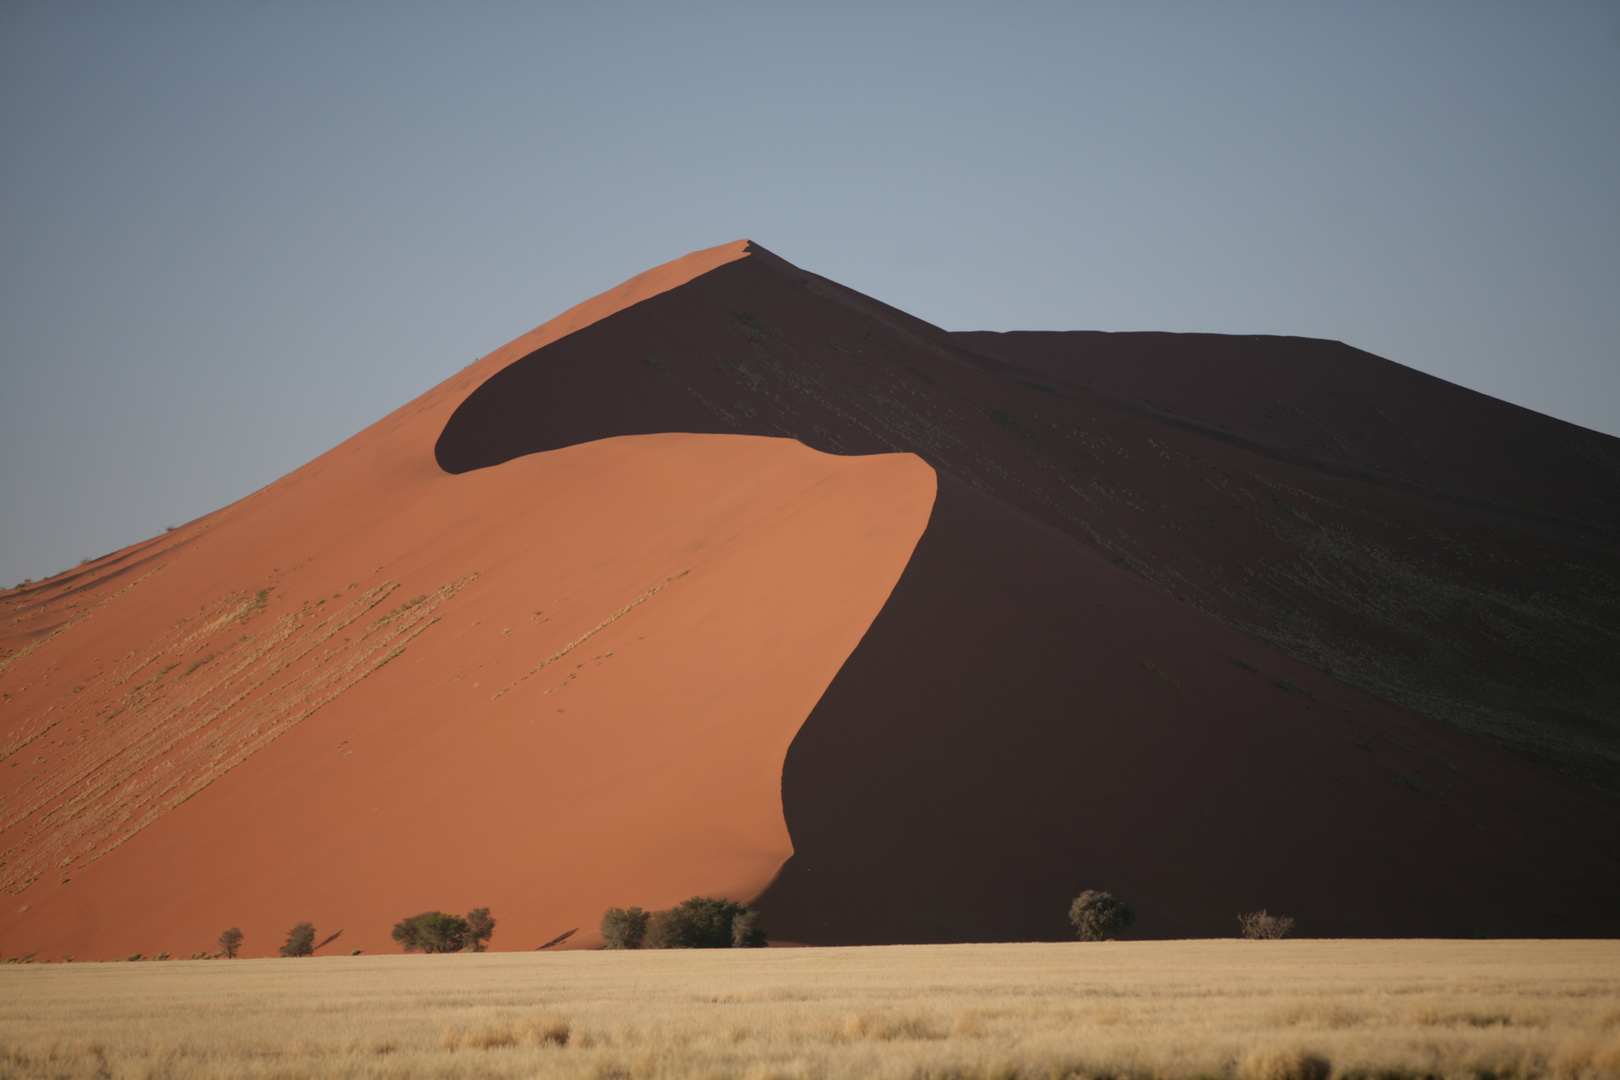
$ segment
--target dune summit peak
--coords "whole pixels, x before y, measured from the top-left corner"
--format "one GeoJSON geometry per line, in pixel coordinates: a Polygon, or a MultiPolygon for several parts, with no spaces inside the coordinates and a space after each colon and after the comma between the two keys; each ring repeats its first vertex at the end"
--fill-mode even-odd
{"type": "Polygon", "coordinates": [[[188,955],[240,925],[247,955],[266,955],[294,921],[343,932],[331,948],[389,952],[392,922],[415,911],[493,909],[497,949],[591,946],[605,906],[663,907],[697,893],[756,903],[774,939],[823,943],[1062,939],[1069,898],[1102,887],[1131,902],[1143,937],[1232,935],[1238,910],[1285,911],[1311,936],[1614,935],[1619,932],[1620,651],[1608,613],[1620,599],[1615,442],[1328,341],[1214,335],[948,332],[795,266],[745,239],[676,258],[560,314],[264,490],[185,527],[7,594],[0,650],[1,940],[46,956],[188,955]]]}

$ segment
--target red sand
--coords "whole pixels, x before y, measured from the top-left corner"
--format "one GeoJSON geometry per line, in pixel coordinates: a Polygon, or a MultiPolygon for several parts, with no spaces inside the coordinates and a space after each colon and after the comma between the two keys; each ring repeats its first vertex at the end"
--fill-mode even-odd
{"type": "MultiPolygon", "coordinates": [[[[933,471],[912,455],[836,458],[781,439],[670,434],[611,439],[452,477],[432,464],[431,443],[456,399],[447,383],[268,489],[171,534],[12,596],[13,632],[50,633],[5,670],[4,883],[13,894],[0,923],[7,949],[83,959],[208,950],[223,927],[240,926],[248,955],[272,954],[296,920],[344,934],[325,951],[389,951],[392,922],[421,910],[494,909],[497,948],[533,948],[575,927],[586,945],[607,905],[665,906],[695,893],[753,897],[792,852],[779,805],[780,763],[801,722],[881,606],[925,525],[934,493],[933,471]]],[[[636,295],[635,281],[527,336],[526,348],[636,295]]],[[[642,276],[640,294],[742,250],[735,245],[642,276]]]]}

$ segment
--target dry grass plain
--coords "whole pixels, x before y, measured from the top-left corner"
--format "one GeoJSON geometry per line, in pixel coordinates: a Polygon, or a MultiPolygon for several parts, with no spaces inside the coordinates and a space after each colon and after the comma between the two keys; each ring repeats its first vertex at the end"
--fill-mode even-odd
{"type": "Polygon", "coordinates": [[[1429,1077],[1620,1077],[1620,941],[1238,941],[1234,940],[615,953],[592,952],[7,966],[0,969],[0,1075],[11,1077],[382,1077],[797,1078],[1230,1077],[1236,1080],[1429,1077]]]}

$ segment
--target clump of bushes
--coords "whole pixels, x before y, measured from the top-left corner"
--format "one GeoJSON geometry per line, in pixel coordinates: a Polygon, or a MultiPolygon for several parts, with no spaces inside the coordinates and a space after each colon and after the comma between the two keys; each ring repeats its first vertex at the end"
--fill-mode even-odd
{"type": "Polygon", "coordinates": [[[600,931],[608,949],[638,949],[642,947],[645,939],[650,914],[635,906],[625,909],[612,907],[604,913],[600,926],[600,931]]]}
{"type": "Polygon", "coordinates": [[[401,944],[405,952],[448,953],[463,951],[484,952],[495,927],[495,920],[491,917],[489,907],[472,909],[465,917],[434,911],[425,912],[396,923],[392,931],[392,938],[401,944]]]}
{"type": "Polygon", "coordinates": [[[1279,939],[1285,937],[1293,928],[1295,921],[1292,917],[1273,915],[1262,909],[1258,911],[1238,914],[1238,919],[1243,937],[1247,939],[1279,939]]]}
{"type": "Polygon", "coordinates": [[[290,930],[280,952],[280,957],[305,957],[313,955],[315,946],[315,928],[311,922],[300,922],[290,930]]]}
{"type": "Polygon", "coordinates": [[[698,896],[685,901],[673,908],[648,913],[634,907],[628,909],[610,908],[604,914],[600,929],[608,949],[741,948],[757,948],[766,946],[766,936],[758,921],[758,913],[748,906],[728,900],[698,896]]]}
{"type": "Polygon", "coordinates": [[[1074,926],[1079,939],[1083,941],[1099,941],[1116,939],[1134,920],[1134,911],[1107,891],[1086,890],[1074,899],[1069,910],[1069,919],[1074,926]]]}

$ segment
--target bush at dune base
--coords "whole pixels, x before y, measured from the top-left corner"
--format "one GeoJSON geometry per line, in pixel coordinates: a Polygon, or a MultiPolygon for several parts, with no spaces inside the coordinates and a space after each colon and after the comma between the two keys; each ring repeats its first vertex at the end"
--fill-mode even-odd
{"type": "Polygon", "coordinates": [[[314,949],[315,929],[310,922],[300,922],[289,931],[286,941],[279,952],[282,957],[305,957],[313,955],[314,949]]]}
{"type": "Polygon", "coordinates": [[[487,942],[492,936],[496,925],[487,906],[470,910],[465,918],[468,928],[463,938],[464,946],[469,952],[485,952],[487,942]]]}
{"type": "Polygon", "coordinates": [[[601,930],[607,949],[756,948],[766,945],[765,932],[758,926],[758,914],[748,906],[721,899],[694,897],[672,908],[649,913],[635,907],[627,909],[613,908],[604,913],[601,930]]]}
{"type": "Polygon", "coordinates": [[[1087,890],[1074,899],[1069,912],[1069,918],[1075,927],[1078,938],[1084,941],[1100,941],[1117,938],[1134,920],[1134,911],[1111,894],[1103,891],[1087,890]]]}
{"type": "Polygon", "coordinates": [[[483,943],[476,934],[481,932],[483,939],[487,939],[493,929],[493,920],[488,918],[488,908],[474,910],[466,918],[437,911],[425,912],[400,921],[393,927],[392,936],[406,952],[447,953],[462,951],[483,951],[483,943]],[[473,926],[476,918],[479,925],[473,926]]]}
{"type": "Polygon", "coordinates": [[[1285,936],[1292,930],[1295,921],[1292,917],[1271,915],[1264,908],[1258,911],[1240,914],[1238,917],[1243,937],[1249,939],[1279,939],[1285,936]]]}
{"type": "Polygon", "coordinates": [[[635,906],[628,909],[610,908],[604,913],[600,926],[600,932],[608,949],[638,949],[643,946],[650,914],[635,906]]]}

